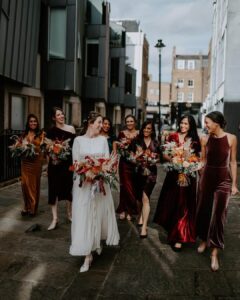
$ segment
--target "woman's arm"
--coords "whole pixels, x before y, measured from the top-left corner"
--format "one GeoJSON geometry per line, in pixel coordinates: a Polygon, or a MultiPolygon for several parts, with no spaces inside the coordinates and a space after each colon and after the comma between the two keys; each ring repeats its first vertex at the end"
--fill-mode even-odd
{"type": "Polygon", "coordinates": [[[237,186],[237,162],[236,158],[237,150],[237,139],[235,135],[231,135],[231,146],[230,163],[230,169],[232,177],[232,195],[234,195],[238,193],[239,192],[237,186]]]}
{"type": "Polygon", "coordinates": [[[78,142],[78,140],[79,139],[75,138],[73,143],[72,152],[72,159],[73,163],[75,161],[79,161],[79,146],[80,146],[78,142]]]}

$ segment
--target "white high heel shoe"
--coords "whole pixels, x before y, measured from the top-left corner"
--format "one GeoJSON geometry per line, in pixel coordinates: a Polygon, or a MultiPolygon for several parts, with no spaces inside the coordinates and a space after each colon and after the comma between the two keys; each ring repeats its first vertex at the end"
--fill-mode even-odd
{"type": "Polygon", "coordinates": [[[211,269],[214,273],[215,272],[219,270],[219,266],[218,257],[216,255],[212,255],[210,256],[211,260],[211,269]]]}
{"type": "Polygon", "coordinates": [[[80,268],[79,272],[81,273],[83,272],[87,272],[89,269],[91,265],[93,258],[91,254],[90,256],[86,257],[84,263],[80,268]]]}
{"type": "Polygon", "coordinates": [[[197,249],[198,254],[199,253],[203,253],[206,249],[207,245],[205,242],[202,242],[197,249]]]}
{"type": "Polygon", "coordinates": [[[101,245],[100,248],[96,249],[96,253],[99,255],[101,255],[103,248],[101,245]]]}
{"type": "Polygon", "coordinates": [[[56,229],[58,222],[58,220],[57,219],[53,219],[50,225],[47,230],[49,231],[52,230],[56,229]]]}

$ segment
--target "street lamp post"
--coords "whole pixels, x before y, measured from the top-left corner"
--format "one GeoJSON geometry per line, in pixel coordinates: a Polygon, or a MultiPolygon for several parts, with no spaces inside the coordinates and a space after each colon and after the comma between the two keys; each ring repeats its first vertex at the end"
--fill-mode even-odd
{"type": "Polygon", "coordinates": [[[159,104],[158,102],[159,108],[159,133],[160,135],[161,125],[161,51],[164,46],[165,48],[165,44],[162,42],[162,38],[161,40],[160,38],[155,46],[158,50],[159,54],[159,104]]]}

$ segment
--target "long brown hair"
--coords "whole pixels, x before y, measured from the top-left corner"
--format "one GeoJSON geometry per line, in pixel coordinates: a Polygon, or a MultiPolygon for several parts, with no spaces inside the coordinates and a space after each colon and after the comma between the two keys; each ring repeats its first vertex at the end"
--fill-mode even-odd
{"type": "Polygon", "coordinates": [[[103,116],[99,113],[95,111],[90,111],[86,120],[83,121],[83,128],[81,132],[81,135],[84,135],[87,131],[89,125],[94,123],[98,117],[102,117],[103,116]]]}

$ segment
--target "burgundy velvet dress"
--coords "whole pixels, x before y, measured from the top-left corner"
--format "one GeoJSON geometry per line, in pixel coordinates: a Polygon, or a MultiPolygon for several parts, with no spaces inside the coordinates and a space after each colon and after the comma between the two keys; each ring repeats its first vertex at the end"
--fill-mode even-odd
{"type": "MultiPolygon", "coordinates": [[[[150,174],[148,175],[143,175],[143,170],[141,167],[137,168],[136,177],[137,183],[137,187],[136,191],[137,199],[138,201],[142,201],[143,192],[146,194],[149,199],[155,186],[157,177],[157,165],[153,165],[148,167],[150,174]]],[[[134,139],[131,146],[131,150],[136,151],[137,145],[141,146],[144,151],[146,150],[150,150],[151,152],[156,153],[159,157],[159,145],[157,141],[153,140],[152,139],[148,147],[145,143],[144,140],[136,139],[134,139]]]]}
{"type": "Polygon", "coordinates": [[[202,240],[207,242],[208,247],[214,247],[222,249],[224,248],[224,227],[227,214],[227,210],[231,189],[231,179],[229,167],[230,153],[230,147],[228,141],[227,134],[224,137],[220,138],[209,137],[206,147],[206,164],[200,179],[198,194],[197,217],[196,226],[197,234],[202,240]]]}
{"type": "MultiPolygon", "coordinates": [[[[120,214],[120,213],[125,212],[125,213],[130,215],[130,216],[138,214],[139,210],[138,203],[137,204],[136,185],[136,179],[135,166],[131,163],[121,156],[120,159],[119,166],[120,188],[120,195],[119,204],[117,209],[116,212],[120,214]]],[[[121,131],[118,136],[118,140],[120,140],[124,138],[128,139],[125,135],[123,131],[121,131]]]]}
{"type": "MultiPolygon", "coordinates": [[[[63,161],[56,165],[52,164],[51,157],[48,165],[48,204],[54,205],[56,201],[56,198],[58,198],[58,201],[63,200],[67,200],[72,201],[72,193],[73,179],[73,175],[69,168],[72,163],[72,157],[70,154],[68,159],[63,161]]],[[[72,148],[73,141],[75,134],[61,129],[56,127],[52,127],[47,133],[47,138],[54,140],[58,139],[59,140],[65,140],[70,138],[69,144],[72,148]]]]}
{"type": "MultiPolygon", "coordinates": [[[[179,186],[177,183],[178,175],[178,171],[168,171],[163,184],[153,221],[158,224],[162,226],[168,233],[168,239],[169,243],[191,243],[195,242],[196,237],[195,228],[196,204],[196,178],[190,177],[190,182],[188,186],[179,186]]],[[[173,141],[180,145],[179,141],[179,137],[177,133],[173,133],[175,134],[170,135],[168,139],[169,142],[173,141]]],[[[193,144],[193,148],[197,155],[200,149],[200,144],[193,144]]]]}

